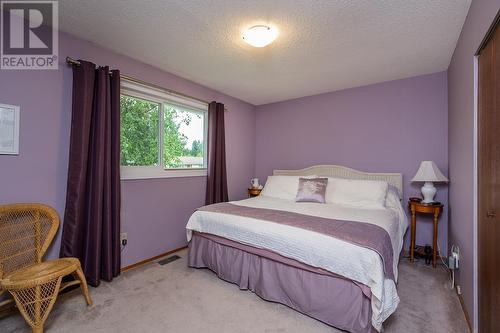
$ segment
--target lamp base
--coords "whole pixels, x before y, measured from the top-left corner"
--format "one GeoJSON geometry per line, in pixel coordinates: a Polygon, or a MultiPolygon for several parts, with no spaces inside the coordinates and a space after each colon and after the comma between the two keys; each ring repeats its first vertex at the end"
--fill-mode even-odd
{"type": "Polygon", "coordinates": [[[437,191],[433,184],[433,182],[425,182],[421,189],[421,190],[423,197],[422,203],[428,204],[434,202],[434,197],[437,191]]]}

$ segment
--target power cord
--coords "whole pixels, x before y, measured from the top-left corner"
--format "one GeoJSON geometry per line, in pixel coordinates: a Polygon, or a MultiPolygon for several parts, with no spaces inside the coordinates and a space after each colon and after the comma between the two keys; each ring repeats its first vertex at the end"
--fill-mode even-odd
{"type": "MultiPolygon", "coordinates": [[[[454,270],[451,270],[451,276],[450,281],[451,279],[451,284],[450,289],[454,289],[455,281],[454,270]]],[[[449,273],[450,270],[447,263],[443,260],[442,256],[441,255],[439,256],[441,261],[446,268],[444,268],[447,273],[449,273]]],[[[439,246],[439,241],[437,244],[439,254],[441,254],[442,253],[439,246]]],[[[455,245],[452,245],[451,249],[452,253],[453,251],[456,247],[455,245]]]]}
{"type": "MultiPolygon", "coordinates": [[[[448,265],[443,259],[441,255],[439,257],[443,265],[442,269],[447,273],[450,279],[451,285],[450,284],[450,289],[454,289],[455,281],[454,270],[449,269],[448,265]],[[451,277],[449,276],[450,270],[451,272],[451,277]]],[[[451,251],[456,251],[459,255],[459,248],[452,244],[451,251]]],[[[409,260],[411,256],[407,255],[402,257],[404,258],[403,259],[409,260]]],[[[439,242],[437,245],[439,254],[440,253],[442,253],[439,246],[439,242]]],[[[415,262],[419,262],[419,259],[415,257],[414,260],[415,262]]]]}

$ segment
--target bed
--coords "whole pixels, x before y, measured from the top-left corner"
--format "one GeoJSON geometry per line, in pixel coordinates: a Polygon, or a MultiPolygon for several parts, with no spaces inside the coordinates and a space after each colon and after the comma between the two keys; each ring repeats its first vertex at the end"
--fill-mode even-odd
{"type": "Polygon", "coordinates": [[[202,207],[192,214],[186,227],[189,244],[188,263],[190,267],[211,269],[222,279],[236,284],[242,289],[251,290],[265,300],[282,303],[300,312],[338,328],[351,332],[364,332],[381,331],[383,322],[396,310],[399,300],[396,287],[398,275],[397,267],[403,244],[403,237],[408,225],[406,216],[400,202],[402,195],[402,175],[398,173],[367,173],[336,165],[321,165],[299,170],[275,170],[272,175],[277,179],[285,179],[290,193],[292,187],[288,182],[300,177],[328,177],[330,183],[344,179],[353,184],[359,184],[360,193],[364,183],[385,183],[387,187],[383,206],[345,204],[327,200],[326,203],[296,202],[286,195],[275,195],[265,189],[259,197],[202,207]]]}

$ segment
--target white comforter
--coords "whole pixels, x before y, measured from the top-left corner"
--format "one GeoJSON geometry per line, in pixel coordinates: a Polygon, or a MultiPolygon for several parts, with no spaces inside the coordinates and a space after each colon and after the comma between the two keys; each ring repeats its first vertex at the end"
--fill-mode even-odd
{"type": "MultiPolygon", "coordinates": [[[[190,218],[186,227],[188,242],[191,238],[193,231],[202,232],[212,234],[255,247],[269,250],[312,266],[322,268],[334,273],[362,283],[371,288],[372,298],[372,326],[380,331],[384,320],[397,309],[399,299],[394,281],[385,277],[382,259],[375,251],[328,236],[314,232],[285,225],[246,217],[210,212],[197,211],[190,218]]],[[[352,207],[334,204],[302,203],[262,196],[230,203],[250,207],[290,211],[298,213],[328,218],[364,222],[375,224],[385,229],[391,238],[394,252],[394,273],[396,280],[398,275],[397,266],[400,252],[403,245],[403,236],[406,230],[408,222],[403,209],[400,204],[396,207],[381,209],[352,207]]]]}

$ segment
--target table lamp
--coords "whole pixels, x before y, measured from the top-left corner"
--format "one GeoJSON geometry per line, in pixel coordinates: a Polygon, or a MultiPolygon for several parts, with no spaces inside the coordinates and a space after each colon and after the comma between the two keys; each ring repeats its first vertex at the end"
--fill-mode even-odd
{"type": "Polygon", "coordinates": [[[433,184],[433,182],[448,182],[448,180],[441,172],[437,166],[433,161],[422,161],[418,170],[415,176],[413,177],[412,182],[425,182],[421,189],[422,194],[424,199],[423,199],[422,203],[430,203],[434,202],[434,197],[436,193],[436,189],[433,184]]]}

